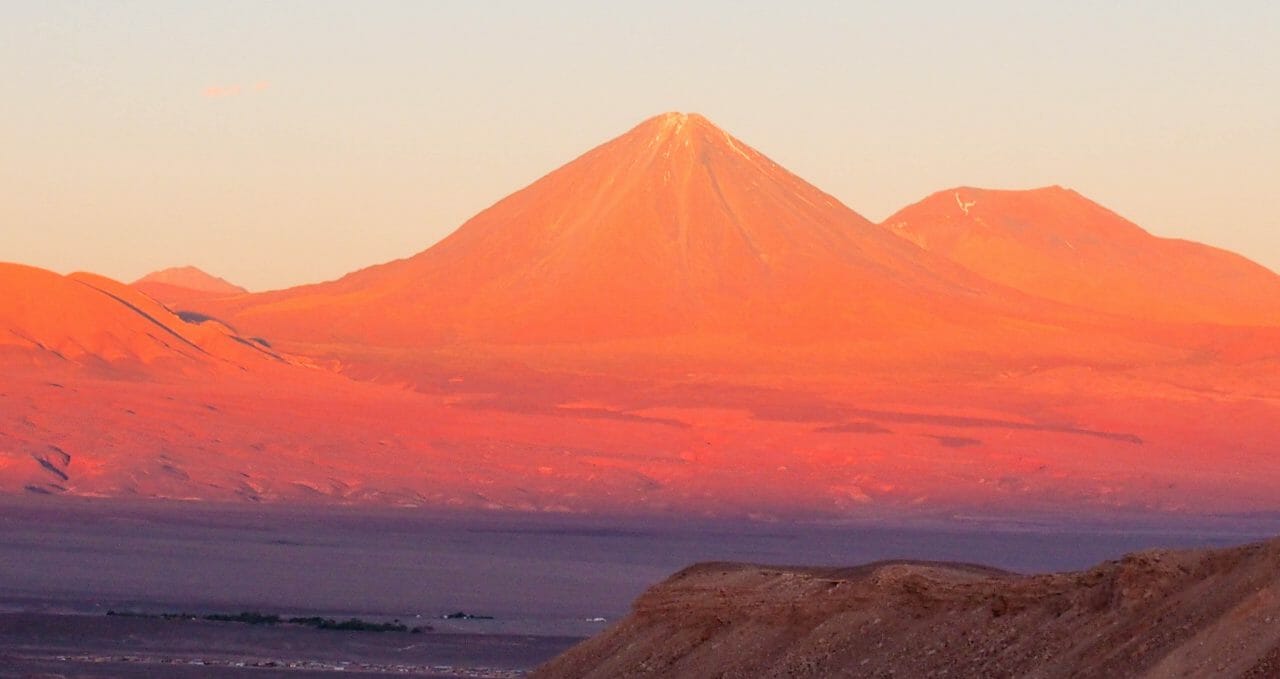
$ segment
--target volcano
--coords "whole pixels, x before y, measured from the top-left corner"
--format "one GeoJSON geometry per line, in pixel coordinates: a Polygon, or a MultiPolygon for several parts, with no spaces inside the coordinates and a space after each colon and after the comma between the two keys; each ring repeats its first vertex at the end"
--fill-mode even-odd
{"type": "Polygon", "coordinates": [[[1024,191],[957,188],[938,192],[894,214],[883,223],[889,230],[988,279],[1040,297],[1116,315],[1169,322],[1280,326],[1280,276],[1238,255],[1191,241],[1156,237],[1135,224],[1074,191],[1056,186],[1024,191]]]}
{"type": "Polygon", "coordinates": [[[996,192],[960,188],[937,195],[877,226],[697,114],[652,117],[494,205],[424,252],[327,282],[265,293],[188,290],[179,300],[81,273],[69,277],[17,267],[0,277],[0,350],[30,367],[0,391],[1,488],[55,493],[290,501],[315,499],[534,511],[671,512],[743,516],[889,516],[904,512],[1255,512],[1273,509],[1280,473],[1273,445],[1280,433],[1275,275],[1242,258],[1194,244],[1160,239],[1071,191],[996,192]],[[111,367],[106,378],[66,368],[111,367]]]}
{"type": "Polygon", "coordinates": [[[668,113],[649,119],[483,211],[435,246],[413,257],[361,270],[336,281],[236,299],[206,307],[238,324],[278,339],[412,346],[457,342],[518,345],[668,338],[744,337],[776,343],[842,341],[989,317],[1012,304],[1007,291],[877,226],[697,114],[668,113]]]}

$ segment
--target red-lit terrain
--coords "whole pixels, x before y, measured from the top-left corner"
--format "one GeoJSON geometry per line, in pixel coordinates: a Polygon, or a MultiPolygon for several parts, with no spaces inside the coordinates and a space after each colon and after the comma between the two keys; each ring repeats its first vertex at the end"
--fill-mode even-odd
{"type": "Polygon", "coordinates": [[[0,263],[0,317],[3,321],[0,348],[6,363],[46,367],[54,372],[69,365],[114,374],[142,377],[160,373],[213,374],[252,370],[265,363],[283,363],[287,361],[263,341],[243,337],[218,321],[188,322],[148,296],[128,286],[95,274],[79,273],[64,276],[24,265],[0,263]]]}
{"type": "Polygon", "coordinates": [[[1023,191],[991,190],[962,187],[937,193],[890,216],[883,224],[923,248],[946,257],[988,279],[1045,298],[1122,315],[1183,323],[1199,321],[1246,325],[1275,325],[1280,322],[1280,276],[1235,254],[1193,242],[1155,237],[1131,222],[1069,189],[1052,187],[1023,191]]]}
{"type": "Polygon", "coordinates": [[[192,266],[185,266],[166,269],[148,274],[130,285],[156,300],[169,305],[182,305],[195,300],[245,293],[247,290],[192,266]]]}
{"type": "Polygon", "coordinates": [[[697,115],[666,114],[649,120],[483,211],[442,242],[412,257],[358,271],[336,281],[261,294],[135,285],[169,304],[181,317],[117,282],[6,266],[1,277],[0,333],[5,379],[0,385],[0,485],[12,492],[338,502],[376,502],[557,511],[782,516],[875,516],[908,512],[1191,513],[1273,511],[1280,488],[1280,277],[1240,257],[1194,244],[1160,240],[1068,190],[996,192],[965,189],[939,194],[876,226],[697,115]]]}
{"type": "Polygon", "coordinates": [[[417,348],[446,345],[518,347],[614,342],[631,343],[621,349],[664,355],[723,351],[725,345],[765,346],[872,340],[952,324],[997,323],[1007,299],[984,280],[876,226],[696,115],[669,114],[652,118],[483,211],[437,245],[413,257],[361,270],[336,281],[204,305],[220,316],[282,340],[417,348]]]}

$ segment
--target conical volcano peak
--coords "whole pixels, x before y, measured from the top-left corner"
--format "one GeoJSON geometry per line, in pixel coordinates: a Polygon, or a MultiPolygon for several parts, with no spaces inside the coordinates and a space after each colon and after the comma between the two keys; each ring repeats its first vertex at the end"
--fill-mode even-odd
{"type": "Polygon", "coordinates": [[[654,116],[641,123],[640,128],[652,125],[664,130],[677,134],[683,133],[696,127],[710,128],[719,131],[719,129],[705,117],[700,114],[671,111],[654,116]]]}
{"type": "Polygon", "coordinates": [[[658,115],[653,118],[661,125],[666,126],[681,126],[687,122],[690,114],[677,111],[670,111],[658,115]]]}
{"type": "Polygon", "coordinates": [[[699,113],[667,112],[645,120],[627,135],[645,139],[652,145],[666,149],[667,153],[678,148],[701,150],[708,147],[722,149],[752,161],[759,160],[759,154],[699,113]]]}
{"type": "Polygon", "coordinates": [[[874,321],[877,328],[899,327],[930,316],[932,301],[972,293],[970,275],[947,263],[941,273],[931,270],[939,262],[863,217],[696,113],[671,112],[652,116],[476,215],[435,246],[410,258],[363,270],[331,284],[274,295],[273,300],[305,295],[305,302],[237,310],[269,298],[227,300],[219,316],[238,322],[256,316],[246,327],[276,338],[303,337],[312,329],[333,338],[371,338],[397,346],[420,342],[428,335],[457,342],[551,343],[667,337],[739,337],[773,335],[777,326],[786,327],[787,338],[836,336],[874,321]],[[363,305],[373,298],[384,300],[386,313],[363,305]],[[948,277],[954,272],[966,280],[961,286],[948,277]]]}

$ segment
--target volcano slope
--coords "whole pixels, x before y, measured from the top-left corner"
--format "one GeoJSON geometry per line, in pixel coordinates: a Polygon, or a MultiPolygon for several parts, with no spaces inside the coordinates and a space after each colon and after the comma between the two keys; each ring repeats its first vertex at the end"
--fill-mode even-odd
{"type": "MultiPolygon", "coordinates": [[[[65,276],[33,267],[0,263],[0,434],[0,487],[11,492],[174,497],[234,496],[252,476],[253,465],[234,444],[235,423],[219,417],[216,403],[236,394],[267,399],[273,388],[287,390],[336,382],[258,339],[243,336],[218,321],[191,322],[131,287],[100,276],[81,273],[65,276]]],[[[283,419],[280,412],[259,420],[283,419]]]]}
{"type": "Polygon", "coordinates": [[[1028,314],[1070,314],[1061,307],[996,285],[875,225],[696,114],[667,114],[651,118],[481,212],[440,243],[410,258],[370,267],[329,283],[213,301],[200,308],[272,339],[319,345],[351,345],[407,349],[465,347],[466,353],[489,352],[581,358],[583,350],[613,357],[731,359],[742,365],[793,346],[846,351],[850,344],[875,342],[878,349],[908,340],[946,347],[974,347],[973,331],[983,331],[985,343],[1009,339],[1000,324],[1022,324],[1028,314]]]}
{"type": "Polygon", "coordinates": [[[537,670],[535,678],[722,677],[1270,677],[1280,675],[1280,540],[1230,549],[1140,552],[1081,572],[1025,576],[955,563],[887,562],[846,569],[785,568],[721,563],[698,564],[677,574],[640,596],[628,617],[537,670]]]}
{"type": "MultiPolygon", "coordinates": [[[[0,490],[12,493],[106,497],[424,505],[463,509],[514,509],[531,511],[652,510],[655,503],[679,503],[676,493],[643,494],[653,484],[618,459],[674,444],[657,440],[644,417],[612,421],[606,412],[554,412],[507,418],[503,438],[491,436],[491,415],[480,409],[455,408],[438,395],[354,381],[212,320],[187,320],[129,286],[92,274],[63,275],[23,265],[0,264],[0,490]],[[596,456],[587,445],[617,435],[624,440],[596,456]],[[580,420],[580,431],[561,432],[555,423],[580,420]]],[[[711,482],[728,486],[727,471],[707,470],[711,482]]],[[[751,511],[744,502],[728,500],[733,515],[751,511]]],[[[656,419],[660,433],[680,429],[656,419]]]]}
{"type": "MultiPolygon", "coordinates": [[[[265,500],[370,501],[529,510],[781,516],[895,516],[907,512],[1236,512],[1273,510],[1280,474],[1274,443],[1280,436],[1280,329],[1273,325],[1154,319],[1053,299],[994,280],[868,221],[696,114],[665,114],[643,122],[480,213],[440,243],[412,257],[358,271],[336,281],[266,293],[195,298],[174,308],[188,319],[217,318],[232,335],[296,358],[183,379],[149,364],[137,379],[87,382],[76,391],[45,386],[69,382],[39,370],[73,370],[58,359],[26,372],[29,388],[0,391],[0,433],[21,436],[23,450],[73,446],[84,456],[110,442],[116,452],[100,466],[116,483],[77,481],[67,492],[199,498],[233,496],[265,500]],[[161,458],[184,450],[181,466],[161,458]]],[[[126,353],[106,361],[116,371],[131,360],[126,353]]]]}
{"type": "MultiPolygon", "coordinates": [[[[412,257],[364,269],[332,282],[201,302],[195,308],[361,380],[407,387],[447,405],[448,412],[488,417],[483,433],[464,433],[450,445],[494,450],[494,460],[540,458],[538,480],[590,479],[603,473],[631,475],[615,501],[630,506],[715,510],[758,503],[766,516],[794,501],[823,513],[899,511],[906,507],[1075,508],[1080,510],[1249,511],[1271,508],[1280,473],[1272,444],[1280,435],[1280,327],[1263,312],[1224,320],[1201,314],[1132,315],[1124,309],[1160,305],[1170,288],[1158,282],[1130,293],[1131,307],[1111,307],[998,278],[868,221],[697,114],[664,114],[643,122],[485,210],[440,243],[412,257]]],[[[1084,216],[1097,221],[1093,241],[1123,250],[1130,226],[1077,196],[1043,201],[1036,211],[1064,230],[1084,216]]],[[[1242,259],[1224,255],[1221,266],[1245,272],[1232,279],[1219,269],[1182,271],[1190,287],[1238,278],[1241,288],[1266,290],[1276,276],[1242,259]]],[[[997,207],[1019,219],[1020,202],[983,200],[970,211],[995,224],[997,207]]],[[[1059,266],[1087,279],[1094,259],[1059,266]]],[[[1218,286],[1216,294],[1245,298],[1245,291],[1218,286]]],[[[534,505],[554,501],[532,493],[534,505]]]]}

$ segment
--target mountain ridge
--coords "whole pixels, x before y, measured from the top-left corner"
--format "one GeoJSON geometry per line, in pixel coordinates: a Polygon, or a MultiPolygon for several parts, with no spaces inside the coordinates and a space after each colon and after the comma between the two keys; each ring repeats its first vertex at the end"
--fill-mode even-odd
{"type": "Polygon", "coordinates": [[[133,288],[141,291],[156,300],[172,307],[184,307],[201,300],[245,294],[249,293],[246,289],[208,273],[194,266],[188,265],[164,269],[152,272],[129,284],[133,288]]]}
{"type": "MultiPolygon", "coordinates": [[[[675,113],[649,119],[489,207],[441,242],[416,255],[355,272],[340,280],[281,291],[167,300],[85,274],[15,282],[0,307],[23,299],[41,344],[107,356],[108,377],[14,338],[4,360],[43,357],[1,389],[2,487],[83,494],[272,501],[378,502],[534,511],[685,512],[765,518],[875,516],[918,511],[1230,512],[1272,509],[1280,474],[1273,447],[1278,430],[1280,326],[1227,326],[1197,317],[1154,319],[1048,299],[990,279],[869,221],[699,116],[675,113]],[[184,380],[157,365],[169,361],[168,335],[136,310],[202,345],[197,331],[235,352],[278,353],[285,362],[209,361],[177,340],[184,380]],[[49,445],[75,456],[75,466],[50,477],[49,445]],[[294,360],[328,369],[295,371],[294,360]],[[39,292],[70,287],[65,299],[39,292]]],[[[955,220],[974,196],[941,195],[939,214],[955,220]]],[[[1082,197],[1049,188],[1030,198],[1080,204],[1082,197]]],[[[999,227],[989,196],[968,208],[999,227]]],[[[1091,203],[1103,226],[1129,228],[1113,213],[1091,203]]]]}
{"type": "Polygon", "coordinates": [[[314,343],[357,339],[374,344],[584,342],[664,336],[737,335],[805,341],[840,335],[917,329],[953,316],[972,322],[1033,303],[999,287],[874,225],[870,221],[697,114],[668,113],[649,118],[627,132],[592,149],[477,214],[441,241],[414,256],[362,269],[337,280],[268,293],[208,302],[202,308],[271,336],[314,343]]]}
{"type": "Polygon", "coordinates": [[[130,284],[134,286],[149,284],[159,284],[190,289],[196,291],[223,294],[237,294],[249,292],[244,288],[231,283],[221,277],[217,277],[191,265],[185,265],[158,270],[147,274],[130,284]]]}
{"type": "Polygon", "coordinates": [[[853,568],[781,567],[709,562],[688,567],[640,595],[628,616],[533,672],[535,678],[762,676],[810,677],[959,676],[1094,676],[1163,677],[1174,676],[1271,677],[1280,671],[1280,578],[1280,539],[1233,548],[1208,550],[1155,550],[1140,552],[1078,572],[1025,576],[974,565],[904,561],[875,563],[853,568]]]}
{"type": "Polygon", "coordinates": [[[1280,275],[1238,254],[1191,241],[1155,236],[1131,221],[1070,189],[1053,186],[1027,190],[1009,190],[957,187],[936,192],[884,219],[881,226],[990,280],[1039,297],[1106,313],[1160,321],[1280,326],[1280,275]]]}
{"type": "Polygon", "coordinates": [[[285,361],[284,357],[262,344],[239,336],[232,329],[216,322],[202,323],[188,322],[146,295],[117,281],[89,273],[60,274],[20,264],[0,263],[0,330],[6,331],[2,343],[10,360],[38,365],[65,364],[85,366],[132,365],[136,368],[158,364],[169,365],[180,370],[237,368],[285,361]]]}

